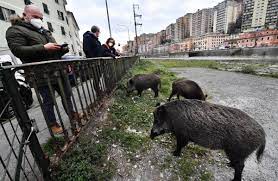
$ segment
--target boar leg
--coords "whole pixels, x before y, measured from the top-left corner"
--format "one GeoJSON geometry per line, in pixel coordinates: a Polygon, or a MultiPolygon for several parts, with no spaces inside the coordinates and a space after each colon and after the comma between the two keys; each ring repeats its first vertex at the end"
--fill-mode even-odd
{"type": "Polygon", "coordinates": [[[176,94],[172,91],[172,93],[171,93],[169,98],[168,101],[170,102],[172,97],[176,94]]]}
{"type": "Polygon", "coordinates": [[[242,177],[242,173],[244,166],[244,160],[243,160],[236,162],[234,166],[235,172],[233,181],[241,181],[242,177]]]}
{"type": "Polygon", "coordinates": [[[178,93],[177,95],[177,99],[179,100],[180,99],[180,95],[178,93]]]}
{"type": "Polygon", "coordinates": [[[176,149],[173,153],[174,156],[180,156],[181,152],[181,149],[187,145],[188,143],[188,139],[184,138],[185,137],[179,136],[177,134],[176,139],[177,142],[176,149]]]}
{"type": "Polygon", "coordinates": [[[157,87],[156,87],[152,88],[152,89],[155,94],[154,97],[158,97],[158,93],[159,91],[157,87]]]}
{"type": "Polygon", "coordinates": [[[139,98],[140,97],[142,96],[142,91],[144,90],[137,90],[139,98]]]}

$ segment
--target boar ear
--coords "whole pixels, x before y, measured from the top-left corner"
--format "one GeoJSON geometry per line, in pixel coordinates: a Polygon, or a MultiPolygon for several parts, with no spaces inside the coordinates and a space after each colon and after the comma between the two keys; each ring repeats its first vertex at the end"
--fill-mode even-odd
{"type": "Polygon", "coordinates": [[[165,113],[166,112],[166,108],[165,105],[163,105],[159,107],[159,112],[161,113],[165,113]]]}
{"type": "Polygon", "coordinates": [[[134,83],[132,79],[130,79],[129,82],[131,85],[134,83]]]}

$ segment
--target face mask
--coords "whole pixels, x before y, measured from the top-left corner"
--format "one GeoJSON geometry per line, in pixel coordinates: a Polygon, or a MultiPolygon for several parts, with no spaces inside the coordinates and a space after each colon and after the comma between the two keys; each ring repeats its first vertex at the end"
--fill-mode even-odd
{"type": "Polygon", "coordinates": [[[113,43],[108,43],[108,44],[111,48],[113,45],[113,43]]]}
{"type": "Polygon", "coordinates": [[[35,27],[39,29],[42,28],[43,23],[41,19],[34,19],[34,18],[30,20],[30,23],[35,27]]]}

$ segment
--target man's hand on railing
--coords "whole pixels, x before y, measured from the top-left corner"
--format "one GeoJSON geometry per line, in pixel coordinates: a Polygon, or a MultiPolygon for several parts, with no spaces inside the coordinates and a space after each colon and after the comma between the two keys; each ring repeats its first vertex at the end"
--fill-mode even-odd
{"type": "Polygon", "coordinates": [[[56,43],[48,43],[44,45],[44,48],[49,51],[61,50],[61,46],[56,43]]]}

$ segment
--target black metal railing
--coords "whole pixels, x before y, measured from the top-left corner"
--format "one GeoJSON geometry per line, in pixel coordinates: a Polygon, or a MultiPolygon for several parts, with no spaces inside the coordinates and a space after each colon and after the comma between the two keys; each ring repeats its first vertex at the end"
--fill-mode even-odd
{"type": "Polygon", "coordinates": [[[14,66],[5,66],[0,69],[0,91],[1,95],[0,104],[0,132],[1,136],[0,141],[0,180],[43,180],[51,180],[49,168],[50,163],[48,155],[44,153],[41,145],[51,138],[57,135],[53,131],[54,124],[57,128],[59,124],[63,132],[57,136],[61,137],[65,140],[65,145],[60,148],[62,152],[66,150],[68,145],[74,141],[79,134],[81,130],[87,122],[92,120],[95,112],[99,107],[103,101],[115,88],[117,84],[122,77],[132,66],[138,59],[138,57],[124,57],[117,59],[106,58],[90,59],[61,60],[33,63],[14,66]],[[15,73],[24,70],[24,76],[30,87],[33,105],[31,107],[28,102],[30,95],[27,95],[28,91],[22,91],[17,80],[15,78],[15,73]]]}

